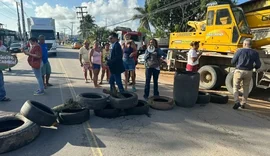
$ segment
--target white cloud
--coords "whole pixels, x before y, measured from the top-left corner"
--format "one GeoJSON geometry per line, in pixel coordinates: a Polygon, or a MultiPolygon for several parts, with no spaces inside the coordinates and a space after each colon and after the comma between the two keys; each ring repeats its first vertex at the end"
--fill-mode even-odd
{"type": "MultiPolygon", "coordinates": [[[[107,20],[107,25],[111,25],[125,20],[131,19],[134,14],[137,14],[137,11],[133,8],[139,6],[138,4],[138,0],[96,0],[94,1],[86,2],[82,3],[82,6],[87,6],[87,10],[91,15],[95,17],[96,21],[96,23],[100,26],[105,26],[106,24],[106,18],[107,20]]],[[[131,21],[117,25],[108,28],[112,29],[117,26],[123,26],[132,28],[132,30],[137,30],[138,26],[138,21],[131,21]]]]}
{"type": "MultiPolygon", "coordinates": [[[[58,5],[57,5],[54,7],[51,6],[47,3],[42,4],[44,5],[38,6],[36,7],[35,12],[35,16],[38,17],[46,17],[44,18],[50,17],[55,19],[56,23],[56,28],[59,32],[63,31],[63,28],[67,28],[67,27],[71,28],[71,23],[69,22],[75,22],[77,21],[76,14],[75,10],[70,8],[58,5]]],[[[73,29],[74,34],[76,34],[77,30],[78,25],[79,27],[79,22],[75,23],[73,29]]]]}
{"type": "MultiPolygon", "coordinates": [[[[107,19],[107,25],[109,25],[123,21],[129,19],[135,14],[137,14],[137,12],[133,8],[138,6],[138,1],[140,0],[94,0],[96,1],[86,2],[82,3],[81,6],[87,6],[87,9],[84,10],[88,12],[88,13],[95,17],[96,24],[100,26],[105,26],[106,24],[106,17],[107,19]]],[[[77,27],[79,27],[79,21],[77,17],[76,12],[77,11],[75,7],[74,8],[70,8],[58,5],[54,6],[50,6],[48,3],[44,3],[44,4],[40,6],[36,6],[35,12],[35,16],[38,17],[51,17],[55,19],[56,21],[56,27],[60,33],[63,29],[61,28],[66,28],[66,26],[71,27],[71,23],[69,22],[76,22],[74,25],[74,33],[78,32],[77,27]]],[[[123,26],[132,28],[132,30],[137,30],[138,26],[138,21],[130,21],[125,23],[124,23],[110,27],[108,28],[112,29],[116,27],[117,26],[123,26]]]]}

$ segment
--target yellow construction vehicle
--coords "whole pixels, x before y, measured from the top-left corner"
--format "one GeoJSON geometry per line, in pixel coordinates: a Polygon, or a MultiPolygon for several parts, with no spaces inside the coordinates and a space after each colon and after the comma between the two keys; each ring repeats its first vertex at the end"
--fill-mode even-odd
{"type": "Polygon", "coordinates": [[[270,25],[270,0],[257,0],[242,4],[238,6],[227,4],[221,4],[214,2],[207,4],[207,11],[205,20],[201,21],[190,21],[186,23],[194,29],[190,32],[179,32],[171,33],[170,36],[169,47],[170,51],[168,54],[168,68],[185,68],[187,60],[187,52],[190,48],[190,43],[193,41],[200,41],[200,50],[205,51],[200,59],[200,67],[199,72],[201,76],[200,88],[205,89],[216,89],[225,84],[228,90],[232,93],[232,84],[234,67],[231,63],[232,58],[237,49],[242,47],[243,41],[247,38],[251,38],[255,39],[252,45],[254,49],[258,49],[261,58],[262,66],[259,71],[254,72],[253,80],[250,85],[250,92],[254,86],[266,89],[270,87],[270,55],[268,56],[266,50],[262,48],[263,46],[270,45],[270,35],[269,31],[270,25]]]}

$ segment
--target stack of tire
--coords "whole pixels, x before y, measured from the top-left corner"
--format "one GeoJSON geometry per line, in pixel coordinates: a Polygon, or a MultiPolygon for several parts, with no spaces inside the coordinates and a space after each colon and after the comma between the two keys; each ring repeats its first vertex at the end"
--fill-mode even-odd
{"type": "Polygon", "coordinates": [[[52,109],[38,102],[34,101],[27,100],[22,107],[20,111],[21,112],[14,115],[4,116],[0,118],[0,154],[15,150],[28,144],[34,140],[39,135],[40,131],[40,126],[51,126],[55,124],[57,118],[56,114],[52,111],[52,109]]]}
{"type": "Polygon", "coordinates": [[[88,108],[89,109],[94,110],[94,114],[99,117],[106,118],[115,118],[124,115],[139,115],[148,114],[149,110],[149,106],[147,102],[143,100],[139,100],[137,94],[136,94],[132,92],[124,91],[126,92],[121,93],[125,98],[116,97],[112,96],[107,97],[106,95],[99,93],[83,93],[78,95],[76,99],[79,104],[84,106],[88,108]]]}
{"type": "Polygon", "coordinates": [[[197,99],[196,104],[205,105],[209,103],[223,104],[227,104],[228,102],[229,97],[227,95],[223,95],[214,93],[211,93],[200,91],[199,90],[197,99]]]}

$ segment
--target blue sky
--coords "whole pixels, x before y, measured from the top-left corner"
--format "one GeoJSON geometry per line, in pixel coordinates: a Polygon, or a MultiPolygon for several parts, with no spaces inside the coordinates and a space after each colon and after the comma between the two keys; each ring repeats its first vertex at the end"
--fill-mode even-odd
{"type": "MultiPolygon", "coordinates": [[[[83,5],[88,7],[88,13],[94,16],[96,21],[98,25],[104,26],[107,17],[107,23],[108,25],[131,18],[136,13],[133,8],[137,6],[143,6],[146,0],[92,0],[88,1],[84,0],[24,0],[25,5],[26,18],[30,16],[43,17],[52,17],[56,19],[56,23],[57,31],[63,31],[64,28],[71,27],[70,22],[75,22],[74,29],[79,26],[79,21],[76,17],[76,13],[75,7],[83,5]]],[[[5,24],[6,28],[13,30],[17,30],[17,18],[15,4],[14,0],[0,0],[0,23],[5,24]],[[4,4],[8,5],[10,7],[6,7],[4,4]]],[[[125,26],[131,27],[134,31],[138,25],[138,21],[133,21],[126,23],[120,25],[125,26]]],[[[242,3],[248,0],[238,0],[238,3],[242,3]]]]}

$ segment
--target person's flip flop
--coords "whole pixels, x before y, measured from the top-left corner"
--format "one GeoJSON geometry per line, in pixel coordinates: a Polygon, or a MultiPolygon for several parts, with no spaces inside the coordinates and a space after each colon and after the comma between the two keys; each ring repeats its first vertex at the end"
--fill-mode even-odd
{"type": "Polygon", "coordinates": [[[6,97],[5,97],[1,100],[0,101],[1,102],[6,102],[11,101],[11,99],[6,97]]]}

